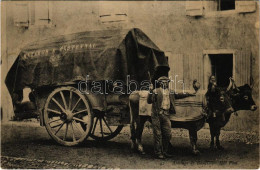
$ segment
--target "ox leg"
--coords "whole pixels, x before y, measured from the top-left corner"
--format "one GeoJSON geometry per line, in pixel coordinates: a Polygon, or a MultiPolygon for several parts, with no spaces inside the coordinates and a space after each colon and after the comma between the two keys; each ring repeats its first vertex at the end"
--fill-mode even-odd
{"type": "Polygon", "coordinates": [[[135,133],[136,135],[135,124],[136,123],[132,122],[130,124],[131,138],[130,136],[131,140],[131,149],[133,149],[133,151],[136,147],[136,143],[135,142],[136,140],[135,133]]]}
{"type": "Polygon", "coordinates": [[[131,149],[134,150],[136,149],[136,125],[138,120],[137,119],[138,116],[135,115],[137,114],[133,108],[133,107],[130,102],[130,126],[131,138],[130,136],[131,142],[131,149]]]}
{"type": "Polygon", "coordinates": [[[220,134],[220,132],[221,128],[219,128],[221,127],[217,128],[216,133],[216,145],[217,149],[221,150],[225,150],[224,149],[220,144],[219,138],[220,134]]]}
{"type": "Polygon", "coordinates": [[[214,148],[215,142],[214,144],[215,133],[216,129],[215,129],[213,124],[209,123],[210,131],[211,138],[210,147],[211,150],[214,150],[214,148]]]}
{"type": "Polygon", "coordinates": [[[199,155],[200,153],[198,149],[197,148],[197,132],[195,128],[193,129],[189,129],[189,136],[192,149],[192,153],[195,155],[199,155]]]}
{"type": "Polygon", "coordinates": [[[145,154],[142,143],[142,135],[144,127],[144,125],[147,119],[147,117],[143,116],[139,116],[138,120],[139,120],[137,124],[136,133],[136,141],[137,151],[141,154],[145,154]]]}

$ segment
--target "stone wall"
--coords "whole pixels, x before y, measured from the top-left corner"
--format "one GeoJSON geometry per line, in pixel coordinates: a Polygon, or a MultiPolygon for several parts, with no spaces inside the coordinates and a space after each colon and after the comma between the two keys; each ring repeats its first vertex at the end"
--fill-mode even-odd
{"type": "MultiPolygon", "coordinates": [[[[252,59],[252,75],[254,82],[254,98],[257,104],[259,103],[259,68],[259,48],[259,9],[257,5],[256,12],[248,13],[239,13],[235,11],[213,11],[209,2],[204,2],[204,11],[202,16],[195,17],[186,15],[186,1],[156,1],[142,2],[126,1],[120,2],[120,6],[117,2],[89,2],[77,1],[73,2],[69,1],[56,1],[50,2],[51,14],[51,23],[43,25],[31,25],[27,28],[19,27],[15,26],[13,17],[16,9],[15,2],[8,2],[4,1],[2,4],[2,31],[5,35],[2,41],[2,89],[3,93],[2,102],[4,109],[9,115],[12,114],[12,110],[10,102],[10,97],[7,92],[3,82],[8,70],[17,56],[21,48],[30,42],[37,41],[59,35],[90,30],[105,29],[116,27],[128,28],[135,27],[142,29],[162,50],[166,51],[170,58],[175,55],[183,56],[184,67],[186,78],[186,82],[190,87],[193,79],[196,78],[203,82],[203,71],[202,67],[204,51],[207,50],[230,49],[240,52],[250,51],[252,59]],[[100,22],[100,15],[107,13],[116,12],[128,14],[124,22],[120,23],[104,23],[100,22]],[[184,62],[191,63],[198,63],[198,65],[186,64],[184,62]],[[197,69],[198,73],[192,74],[197,69]]],[[[238,117],[232,116],[230,122],[225,129],[231,130],[258,131],[258,110],[253,113],[249,111],[244,112],[240,111],[238,117]]],[[[35,6],[37,2],[28,2],[30,6],[35,6]]],[[[177,64],[169,63],[172,67],[177,64]]],[[[170,61],[178,63],[178,60],[170,61]]]]}

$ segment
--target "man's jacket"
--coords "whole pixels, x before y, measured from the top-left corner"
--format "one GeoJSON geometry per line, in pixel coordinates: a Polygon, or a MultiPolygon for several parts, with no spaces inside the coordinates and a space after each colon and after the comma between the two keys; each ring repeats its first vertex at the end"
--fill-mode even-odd
{"type": "MultiPolygon", "coordinates": [[[[162,104],[163,98],[163,94],[160,88],[157,88],[155,89],[148,94],[148,96],[147,100],[148,104],[152,104],[152,113],[157,114],[159,114],[162,104]]],[[[174,94],[171,94],[170,92],[170,105],[169,114],[176,114],[174,102],[175,98],[174,99],[174,94]]]]}

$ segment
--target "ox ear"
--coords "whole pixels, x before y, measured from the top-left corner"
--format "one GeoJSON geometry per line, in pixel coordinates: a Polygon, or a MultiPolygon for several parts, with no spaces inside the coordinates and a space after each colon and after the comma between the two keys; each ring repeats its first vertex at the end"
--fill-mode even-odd
{"type": "Polygon", "coordinates": [[[245,89],[250,89],[251,91],[252,87],[247,84],[244,85],[245,89]]]}
{"type": "Polygon", "coordinates": [[[250,88],[253,89],[254,85],[254,83],[250,85],[250,88]]]}

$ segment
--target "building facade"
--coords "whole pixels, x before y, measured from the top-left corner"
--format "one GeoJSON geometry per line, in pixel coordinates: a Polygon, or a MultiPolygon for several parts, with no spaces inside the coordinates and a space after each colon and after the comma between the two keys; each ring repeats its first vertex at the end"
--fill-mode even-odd
{"type": "MultiPolygon", "coordinates": [[[[206,91],[209,75],[215,75],[220,85],[226,86],[230,77],[234,78],[238,86],[247,83],[253,86],[253,96],[258,106],[259,100],[259,33],[259,3],[255,1],[219,0],[212,1],[150,1],[146,2],[124,1],[119,3],[112,1],[91,1],[87,2],[81,1],[41,1],[37,2],[31,1],[2,1],[2,48],[1,52],[2,58],[2,97],[3,119],[11,119],[12,115],[11,100],[4,83],[7,72],[18,55],[22,47],[31,42],[38,41],[50,37],[78,32],[105,29],[137,27],[144,31],[166,54],[169,58],[170,69],[170,76],[175,77],[177,74],[177,80],[184,81],[186,90],[192,90],[192,83],[195,78],[201,83],[201,89],[206,91]]],[[[230,122],[225,128],[231,130],[258,131],[258,111],[254,112],[248,111],[241,111],[238,117],[232,116],[230,122]]],[[[181,86],[176,89],[183,88],[181,86]]]]}

